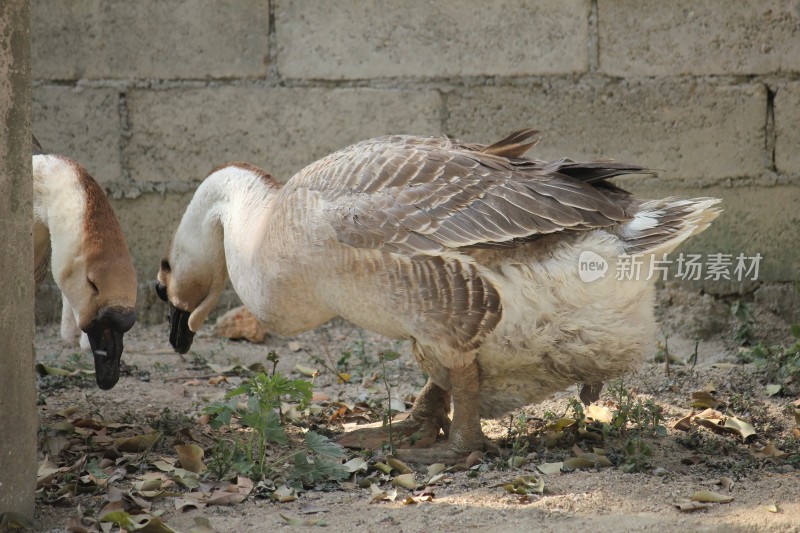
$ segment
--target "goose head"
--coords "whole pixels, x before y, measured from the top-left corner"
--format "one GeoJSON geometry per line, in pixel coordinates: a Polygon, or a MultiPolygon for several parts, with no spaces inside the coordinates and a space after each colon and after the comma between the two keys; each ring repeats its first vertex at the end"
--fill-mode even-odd
{"type": "Polygon", "coordinates": [[[189,352],[195,335],[219,300],[227,279],[227,273],[222,242],[222,228],[213,208],[202,207],[204,182],[190,204],[161,262],[155,287],[158,297],[169,305],[170,343],[177,353],[183,354],[189,352]]]}
{"type": "Polygon", "coordinates": [[[81,165],[63,156],[38,155],[34,157],[35,201],[38,219],[46,221],[51,238],[51,266],[54,278],[71,310],[78,328],[87,335],[94,360],[97,384],[101,389],[109,390],[118,382],[124,335],[134,325],[136,318],[137,278],[132,259],[119,223],[103,190],[81,165]]]}
{"type": "MultiPolygon", "coordinates": [[[[190,329],[188,323],[193,310],[197,307],[198,298],[190,296],[188,300],[184,297],[175,296],[178,305],[173,304],[169,297],[168,285],[172,278],[172,268],[170,260],[165,257],[161,261],[158,277],[155,287],[155,291],[160,299],[168,304],[168,319],[170,327],[170,333],[169,337],[170,343],[176,352],[182,354],[187,353],[191,347],[194,338],[195,332],[190,329]]],[[[198,285],[183,290],[173,289],[174,294],[203,294],[198,285]]]]}
{"type": "Polygon", "coordinates": [[[99,261],[89,257],[86,264],[85,283],[90,287],[79,288],[80,283],[77,279],[80,273],[65,284],[75,288],[72,293],[80,291],[80,296],[73,296],[70,301],[77,301],[76,309],[76,320],[80,329],[87,335],[94,359],[97,385],[102,389],[107,390],[113,388],[119,380],[120,366],[123,349],[123,335],[134,326],[136,318],[135,304],[136,300],[136,275],[131,262],[105,258],[99,261]]]}

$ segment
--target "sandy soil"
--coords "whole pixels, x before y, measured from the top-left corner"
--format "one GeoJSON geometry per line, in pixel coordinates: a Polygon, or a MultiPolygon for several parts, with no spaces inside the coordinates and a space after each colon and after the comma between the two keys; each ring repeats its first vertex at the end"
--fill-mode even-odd
{"type": "MultiPolygon", "coordinates": [[[[238,506],[217,506],[183,512],[175,510],[174,496],[152,500],[153,510],[163,510],[162,520],[177,531],[191,531],[197,516],[207,517],[215,531],[267,531],[289,526],[285,517],[324,523],[329,531],[647,531],[800,531],[800,459],[754,459],[749,452],[750,444],[786,446],[792,443],[794,419],[787,407],[796,397],[766,396],[763,377],[750,365],[737,364],[736,349],[728,333],[700,342],[697,365],[673,364],[668,378],[663,363],[648,362],[640,373],[625,380],[625,388],[638,399],[652,400],[665,410],[667,435],[645,439],[653,451],[650,466],[640,473],[628,473],[617,467],[544,475],[545,493],[524,498],[508,494],[501,486],[522,474],[534,474],[538,464],[562,460],[572,454],[572,442],[547,449],[536,434],[549,414],[563,415],[578,391],[568,390],[523,411],[528,433],[529,461],[519,469],[511,469],[500,459],[490,459],[482,469],[448,474],[448,482],[433,486],[433,501],[403,505],[407,491],[400,489],[397,501],[372,503],[370,491],[348,483],[304,491],[298,500],[286,504],[250,497],[238,506]],[[686,432],[671,428],[672,422],[690,413],[691,393],[711,383],[736,416],[750,420],[758,433],[745,444],[737,435],[718,435],[702,427],[686,432]],[[693,512],[681,512],[673,504],[705,489],[729,495],[734,501],[693,512]],[[715,484],[725,476],[734,482],[729,491],[715,484]]],[[[386,396],[381,384],[370,378],[381,376],[376,354],[385,349],[397,350],[404,356],[388,364],[387,373],[395,396],[410,399],[425,381],[404,343],[395,343],[336,321],[315,331],[290,339],[273,336],[263,345],[223,340],[206,330],[197,336],[191,352],[183,359],[169,349],[166,326],[137,327],[126,336],[125,373],[113,391],[98,391],[91,378],[41,379],[39,411],[43,436],[50,425],[62,419],[57,413],[70,406],[84,416],[142,426],[170,419],[199,433],[196,421],[204,405],[234,386],[230,382],[208,383],[215,374],[205,363],[221,365],[261,363],[271,349],[279,355],[278,371],[296,377],[296,364],[321,370],[313,389],[348,404],[361,399],[379,406],[386,396]],[[349,350],[353,383],[341,384],[319,361],[333,362],[349,350]]],[[[103,505],[104,491],[70,497],[56,505],[39,502],[37,506],[36,531],[62,531],[77,509],[97,511],[103,505]]],[[[61,345],[55,325],[37,328],[37,360],[48,365],[75,365],[74,349],[61,345]]],[[[509,445],[509,419],[484,421],[484,431],[500,447],[509,445]]],[[[686,360],[694,349],[695,341],[676,332],[670,334],[670,351],[677,360],[686,360]]],[[[613,462],[622,458],[622,440],[609,438],[603,444],[613,462]]],[[[612,406],[607,387],[599,403],[612,406]]],[[[122,479],[116,485],[127,491],[132,480],[122,479]]],[[[331,426],[329,434],[341,433],[341,427],[331,426]]]]}

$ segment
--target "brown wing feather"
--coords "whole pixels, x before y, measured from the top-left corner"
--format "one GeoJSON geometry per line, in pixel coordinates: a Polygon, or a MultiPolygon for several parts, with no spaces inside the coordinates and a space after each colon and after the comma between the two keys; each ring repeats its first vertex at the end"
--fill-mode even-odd
{"type": "Polygon", "coordinates": [[[327,207],[328,217],[340,241],[355,247],[379,248],[413,254],[428,254],[466,247],[514,246],[543,235],[564,231],[579,231],[612,226],[632,218],[627,208],[633,204],[627,192],[602,182],[606,177],[644,171],[640,166],[604,162],[576,163],[566,159],[551,163],[521,157],[535,142],[529,140],[539,133],[529,129],[519,131],[490,146],[462,143],[448,139],[395,136],[368,140],[335,153],[307,167],[286,184],[287,193],[301,189],[315,192],[327,207]]]}

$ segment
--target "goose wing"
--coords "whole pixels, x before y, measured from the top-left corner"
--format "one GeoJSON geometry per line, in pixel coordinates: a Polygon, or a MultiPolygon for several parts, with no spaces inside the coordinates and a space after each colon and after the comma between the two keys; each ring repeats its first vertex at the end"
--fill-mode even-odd
{"type": "Polygon", "coordinates": [[[632,218],[628,208],[634,203],[629,194],[603,181],[616,175],[643,172],[643,167],[609,162],[577,163],[564,159],[550,163],[522,157],[537,140],[535,130],[521,130],[492,145],[469,144],[444,138],[427,138],[404,136],[383,137],[363,142],[335,153],[307,167],[286,184],[287,193],[313,192],[323,203],[326,220],[332,225],[339,241],[357,248],[378,248],[410,254],[439,254],[451,248],[513,246],[543,235],[566,231],[578,231],[611,226],[632,218]]]}

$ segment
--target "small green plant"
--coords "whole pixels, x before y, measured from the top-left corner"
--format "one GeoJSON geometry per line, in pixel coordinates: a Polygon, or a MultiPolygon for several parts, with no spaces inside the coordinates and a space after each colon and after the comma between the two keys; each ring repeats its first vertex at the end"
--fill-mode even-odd
{"type": "Polygon", "coordinates": [[[243,472],[257,480],[263,479],[267,469],[267,452],[271,444],[288,444],[279,407],[284,400],[298,403],[302,410],[311,402],[311,383],[303,380],[290,380],[277,372],[271,376],[259,371],[244,383],[226,394],[227,402],[213,404],[205,408],[204,413],[214,416],[210,424],[215,429],[231,424],[232,418],[235,414],[242,425],[253,430],[252,442],[245,449],[246,460],[244,464],[251,466],[243,472]],[[242,395],[248,398],[243,406],[237,398],[242,395]]]}
{"type": "Polygon", "coordinates": [[[753,320],[749,305],[741,300],[737,300],[731,307],[731,312],[739,323],[735,336],[736,341],[742,346],[749,345],[752,341],[752,332],[753,320]]]}
{"type": "Polygon", "coordinates": [[[668,343],[670,334],[668,330],[664,329],[662,332],[664,339],[663,343],[659,342],[657,344],[657,352],[654,359],[657,362],[665,362],[665,372],[668,377],[670,376],[670,365],[672,357],[669,351],[669,345],[668,343]]]}
{"type": "Polygon", "coordinates": [[[209,462],[210,474],[222,479],[233,470],[260,482],[269,475],[280,475],[286,482],[299,488],[303,485],[312,485],[322,481],[345,479],[349,474],[338,462],[346,456],[342,447],[311,431],[306,432],[303,447],[298,450],[295,446],[273,456],[268,455],[270,449],[289,445],[284,426],[281,405],[284,401],[297,403],[301,411],[310,404],[312,383],[302,380],[291,380],[276,372],[279,357],[271,351],[266,358],[272,365],[271,375],[258,371],[244,383],[226,394],[227,402],[213,404],[204,409],[207,414],[214,415],[210,425],[216,429],[231,425],[234,416],[238,418],[240,424],[252,430],[248,440],[218,439],[212,451],[212,458],[209,462]],[[242,403],[237,399],[242,396],[246,396],[246,402],[242,403]],[[286,470],[288,462],[293,466],[290,472],[286,470]]]}
{"type": "Polygon", "coordinates": [[[227,479],[228,476],[234,469],[237,456],[241,454],[241,449],[237,442],[232,439],[216,438],[211,450],[210,457],[207,466],[206,476],[214,479],[221,480],[227,479]]]}
{"type": "Polygon", "coordinates": [[[800,328],[793,327],[792,332],[795,336],[795,342],[792,346],[778,345],[766,346],[761,343],[740,353],[740,361],[754,363],[756,367],[765,374],[765,380],[770,383],[777,383],[789,388],[786,392],[794,392],[800,385],[800,328]]]}
{"type": "Polygon", "coordinates": [[[394,361],[400,357],[400,353],[390,350],[378,353],[378,356],[381,364],[382,374],[382,378],[387,394],[387,406],[384,412],[384,425],[388,425],[389,439],[390,453],[395,454],[395,444],[392,425],[392,413],[391,409],[392,403],[391,388],[388,380],[386,368],[386,362],[394,361]]]}
{"type": "Polygon", "coordinates": [[[181,429],[190,427],[194,424],[192,420],[181,411],[173,412],[166,406],[157,416],[149,417],[146,422],[156,430],[165,435],[169,436],[177,434],[181,429]]]}
{"type": "Polygon", "coordinates": [[[569,417],[571,411],[572,413],[572,417],[581,425],[585,425],[586,417],[583,403],[577,398],[573,397],[569,399],[567,408],[564,417],[569,417]]]}
{"type": "Polygon", "coordinates": [[[191,358],[189,362],[191,369],[195,370],[202,369],[206,368],[209,361],[209,358],[202,354],[193,350],[190,352],[191,358]]]}
{"type": "Polygon", "coordinates": [[[528,454],[530,442],[527,425],[527,418],[525,413],[521,410],[516,417],[509,415],[509,425],[507,437],[507,441],[511,446],[511,452],[507,464],[508,468],[518,466],[518,462],[522,462],[528,454]]]}
{"type": "Polygon", "coordinates": [[[609,385],[609,391],[616,404],[611,423],[605,430],[606,435],[618,435],[624,439],[623,448],[626,457],[620,467],[623,471],[635,472],[642,471],[649,467],[652,450],[645,438],[664,437],[667,433],[664,423],[663,409],[650,399],[643,401],[639,398],[635,398],[621,380],[613,382],[609,385]]]}

